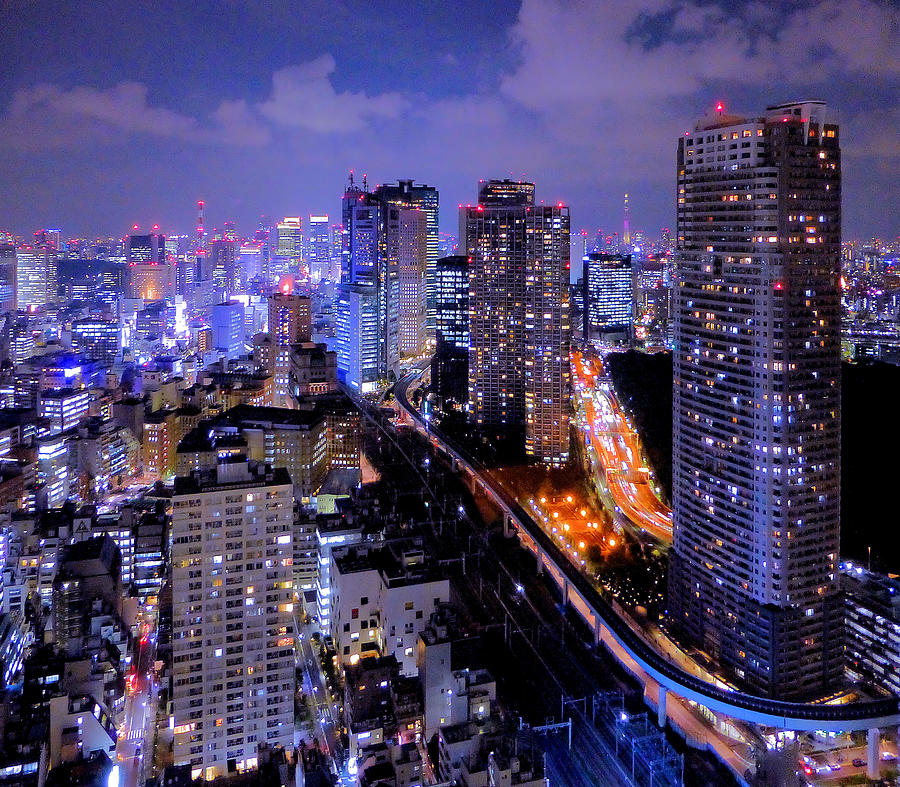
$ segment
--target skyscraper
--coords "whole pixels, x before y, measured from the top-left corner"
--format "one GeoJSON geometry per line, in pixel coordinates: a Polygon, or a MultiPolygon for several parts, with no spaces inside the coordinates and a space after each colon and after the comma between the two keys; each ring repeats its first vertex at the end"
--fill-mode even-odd
{"type": "Polygon", "coordinates": [[[20,308],[30,310],[40,309],[56,303],[57,276],[56,253],[53,247],[45,244],[22,245],[16,249],[17,271],[17,301],[20,308]]]}
{"type": "Polygon", "coordinates": [[[436,274],[435,268],[439,253],[438,249],[439,235],[439,191],[434,187],[422,184],[416,184],[411,180],[400,180],[395,184],[386,184],[378,186],[375,190],[373,196],[382,202],[422,210],[426,217],[426,244],[427,248],[425,266],[425,326],[426,336],[429,341],[434,341],[435,321],[436,274]]]}
{"type": "Polygon", "coordinates": [[[275,252],[276,260],[273,260],[272,273],[278,275],[286,273],[299,273],[303,243],[302,226],[302,217],[284,217],[282,221],[277,224],[277,246],[275,252]]]}
{"type": "Polygon", "coordinates": [[[218,297],[226,297],[240,291],[240,276],[236,262],[239,242],[226,238],[211,241],[208,245],[207,252],[210,258],[209,264],[212,268],[213,284],[218,297]]]}
{"type": "Polygon", "coordinates": [[[631,255],[614,255],[599,253],[590,253],[583,257],[583,336],[586,341],[612,333],[630,335],[633,319],[634,286],[631,255]]]}
{"type": "Polygon", "coordinates": [[[524,428],[525,453],[546,464],[563,465],[569,457],[570,378],[569,365],[569,214],[566,205],[535,206],[533,184],[505,180],[480,183],[479,204],[461,209],[461,234],[470,263],[470,289],[469,412],[476,424],[492,429],[513,430],[524,428]]]}
{"type": "Polygon", "coordinates": [[[287,470],[248,462],[243,456],[231,456],[220,461],[217,467],[176,478],[172,506],[172,586],[177,588],[172,607],[174,739],[175,765],[190,764],[192,775],[210,780],[232,772],[255,769],[260,744],[279,745],[290,750],[294,742],[294,665],[292,565],[293,487],[287,470]]]}
{"type": "Polygon", "coordinates": [[[126,242],[126,257],[128,266],[127,285],[127,297],[149,301],[161,301],[175,293],[174,267],[168,260],[165,249],[165,236],[155,233],[143,235],[129,235],[126,242]]]}
{"type": "Polygon", "coordinates": [[[459,349],[468,351],[469,345],[469,259],[464,255],[453,255],[438,259],[436,267],[436,332],[459,349]]]}
{"type": "Polygon", "coordinates": [[[382,382],[396,377],[399,369],[399,232],[401,208],[394,204],[381,202],[371,194],[355,185],[352,178],[344,197],[342,208],[343,225],[342,276],[338,291],[336,344],[339,376],[348,385],[361,392],[374,392],[382,382]]]}
{"type": "Polygon", "coordinates": [[[0,244],[0,315],[15,313],[17,306],[17,258],[15,245],[10,244],[0,244]]]}
{"type": "Polygon", "coordinates": [[[331,233],[328,214],[324,215],[310,215],[308,223],[307,258],[311,280],[315,284],[323,279],[330,278],[331,268],[332,246],[331,233]]]}
{"type": "Polygon", "coordinates": [[[839,282],[841,168],[837,126],[825,122],[825,103],[812,101],[769,107],[762,117],[727,116],[722,105],[679,139],[674,302],[674,428],[673,491],[674,547],[671,553],[669,606],[672,622],[687,639],[707,651],[740,683],[757,692],[781,698],[813,697],[834,687],[841,673],[838,561],[840,490],[840,321],[839,282]]]}
{"type": "Polygon", "coordinates": [[[427,250],[426,246],[427,230],[427,215],[424,211],[416,209],[401,209],[399,213],[398,242],[399,336],[398,340],[400,353],[406,355],[417,355],[424,351],[426,338],[426,280],[427,250]]]}

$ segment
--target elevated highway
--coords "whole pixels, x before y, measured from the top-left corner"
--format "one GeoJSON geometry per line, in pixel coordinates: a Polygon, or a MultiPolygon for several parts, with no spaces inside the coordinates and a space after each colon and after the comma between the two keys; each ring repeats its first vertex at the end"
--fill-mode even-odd
{"type": "Polygon", "coordinates": [[[453,467],[470,478],[503,512],[505,530],[515,530],[522,544],[535,553],[537,572],[546,571],[560,587],[566,604],[577,610],[594,633],[595,641],[607,644],[611,653],[628,667],[627,660],[631,660],[659,685],[658,711],[660,723],[665,724],[667,691],[737,720],[784,730],[843,732],[868,730],[870,749],[878,739],[878,729],[900,725],[900,699],[890,698],[835,705],[782,701],[722,688],[686,671],[657,650],[602,597],[594,585],[507,491],[490,477],[486,467],[423,418],[407,399],[407,390],[422,372],[415,372],[401,379],[395,387],[396,400],[408,420],[430,440],[435,447],[449,458],[453,467]]]}

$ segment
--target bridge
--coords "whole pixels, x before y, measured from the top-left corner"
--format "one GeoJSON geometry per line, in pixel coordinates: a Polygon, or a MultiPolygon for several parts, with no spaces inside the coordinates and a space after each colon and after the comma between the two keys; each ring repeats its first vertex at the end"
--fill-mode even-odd
{"type": "Polygon", "coordinates": [[[685,670],[662,654],[625,620],[508,491],[490,477],[485,466],[429,422],[411,405],[407,397],[408,387],[422,375],[415,372],[401,379],[395,386],[395,397],[409,421],[431,441],[435,448],[447,456],[453,469],[465,474],[503,513],[505,533],[517,535],[521,543],[535,554],[537,573],[547,572],[560,588],[565,605],[577,610],[593,633],[596,643],[616,644],[609,651],[621,661],[619,649],[659,685],[658,718],[661,727],[667,722],[666,699],[668,692],[734,719],[783,730],[843,732],[868,730],[869,768],[877,774],[880,727],[896,727],[900,722],[900,698],[888,698],[833,705],[785,701],[729,690],[713,684],[685,670]]]}

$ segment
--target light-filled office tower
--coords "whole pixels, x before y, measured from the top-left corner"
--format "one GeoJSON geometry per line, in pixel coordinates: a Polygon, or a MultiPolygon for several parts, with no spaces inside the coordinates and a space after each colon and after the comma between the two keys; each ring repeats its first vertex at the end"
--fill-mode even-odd
{"type": "Polygon", "coordinates": [[[331,228],[329,222],[329,215],[310,215],[308,223],[307,252],[307,261],[312,282],[317,283],[322,280],[330,277],[331,268],[332,248],[331,228]]]}
{"type": "Polygon", "coordinates": [[[210,242],[207,250],[210,260],[210,265],[212,269],[213,285],[218,297],[227,297],[239,291],[241,281],[240,272],[237,264],[239,243],[231,239],[217,239],[210,242]]]}
{"type": "Polygon", "coordinates": [[[343,224],[342,275],[338,289],[336,345],[339,379],[353,389],[365,393],[373,392],[381,385],[397,376],[399,369],[399,231],[401,208],[394,204],[382,202],[354,184],[352,180],[343,198],[342,212],[343,224]]]}
{"type": "Polygon", "coordinates": [[[192,777],[213,778],[255,768],[260,744],[279,745],[290,751],[294,744],[294,666],[292,566],[293,487],[287,470],[249,462],[242,456],[230,456],[216,466],[175,479],[172,520],[173,652],[174,764],[190,764],[192,777]]]}
{"type": "Polygon", "coordinates": [[[630,338],[633,325],[634,282],[631,255],[618,255],[598,253],[589,253],[583,257],[583,336],[586,341],[603,338],[606,334],[621,334],[630,338]]]}
{"type": "Polygon", "coordinates": [[[374,198],[384,203],[391,203],[399,206],[419,209],[425,213],[426,222],[425,303],[425,327],[427,340],[434,342],[435,320],[436,275],[435,268],[439,253],[438,245],[439,239],[439,192],[435,187],[416,183],[410,178],[396,183],[379,185],[372,194],[374,198]]]}
{"type": "Polygon", "coordinates": [[[279,346],[286,346],[294,343],[311,341],[312,324],[311,319],[311,299],[306,296],[295,295],[288,293],[278,292],[268,298],[268,333],[279,346]]]}
{"type": "Polygon", "coordinates": [[[464,255],[452,255],[438,259],[436,267],[436,331],[445,341],[451,343],[458,349],[469,350],[469,259],[464,255]]]}
{"type": "Polygon", "coordinates": [[[399,335],[398,340],[400,353],[407,356],[420,354],[425,351],[426,335],[426,283],[425,279],[427,256],[427,215],[424,211],[416,209],[401,209],[399,213],[398,244],[399,335]]]}
{"type": "Polygon", "coordinates": [[[760,117],[725,115],[722,105],[678,140],[677,239],[674,288],[673,514],[675,543],[671,554],[669,610],[672,622],[686,640],[708,652],[742,687],[779,699],[815,697],[832,690],[841,677],[841,613],[838,579],[840,488],[840,316],[841,163],[837,125],[826,123],[824,102],[813,101],[769,107],[760,117]]]}
{"type": "Polygon", "coordinates": [[[52,246],[36,244],[20,246],[16,249],[17,270],[16,283],[18,308],[26,310],[37,310],[55,304],[57,300],[57,275],[56,252],[52,246]]]}
{"type": "Polygon", "coordinates": [[[479,183],[479,204],[461,209],[461,234],[470,263],[469,282],[470,343],[468,412],[478,426],[504,430],[524,428],[525,452],[544,464],[563,465],[569,458],[570,383],[569,360],[569,268],[570,228],[568,207],[562,205],[534,205],[534,184],[504,180],[479,183]]]}
{"type": "Polygon", "coordinates": [[[174,267],[168,260],[165,248],[165,236],[156,233],[128,236],[126,243],[127,275],[126,280],[126,297],[148,301],[161,301],[175,293],[175,282],[174,267]]]}
{"type": "Polygon", "coordinates": [[[16,249],[13,244],[0,244],[0,315],[14,313],[17,308],[17,260],[16,249]]]}
{"type": "Polygon", "coordinates": [[[272,273],[279,275],[289,272],[302,274],[300,267],[303,242],[302,217],[284,217],[277,225],[277,241],[276,252],[277,264],[273,266],[272,273]]]}

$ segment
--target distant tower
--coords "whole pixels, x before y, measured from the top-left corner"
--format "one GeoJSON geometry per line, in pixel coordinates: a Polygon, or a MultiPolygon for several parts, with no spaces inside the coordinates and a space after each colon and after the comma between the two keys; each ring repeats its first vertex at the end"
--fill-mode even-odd
{"type": "Polygon", "coordinates": [[[205,203],[202,199],[197,202],[198,215],[197,230],[197,247],[200,248],[203,246],[204,236],[204,209],[205,203]]]}
{"type": "Polygon", "coordinates": [[[628,198],[628,194],[625,192],[624,199],[624,209],[623,232],[623,242],[624,252],[628,251],[631,243],[630,220],[628,198]]]}

